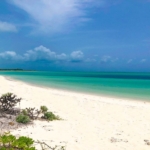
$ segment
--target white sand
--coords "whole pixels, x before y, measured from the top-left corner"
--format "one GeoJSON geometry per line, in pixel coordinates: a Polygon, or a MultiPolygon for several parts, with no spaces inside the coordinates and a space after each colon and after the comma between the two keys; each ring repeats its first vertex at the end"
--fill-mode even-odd
{"type": "Polygon", "coordinates": [[[28,126],[20,128],[12,131],[13,134],[20,135],[25,135],[31,137],[35,140],[39,140],[44,141],[49,144],[67,145],[67,150],[150,150],[150,146],[145,144],[144,140],[150,140],[150,103],[146,102],[122,100],[120,99],[100,97],[101,96],[95,96],[70,92],[53,89],[43,88],[30,85],[22,82],[16,81],[12,81],[8,80],[1,76],[0,77],[0,95],[7,92],[11,92],[15,94],[19,97],[23,98],[21,105],[22,108],[29,107],[35,107],[39,108],[41,105],[45,105],[52,111],[59,116],[65,120],[49,122],[43,121],[35,121],[34,126],[28,126]]]}

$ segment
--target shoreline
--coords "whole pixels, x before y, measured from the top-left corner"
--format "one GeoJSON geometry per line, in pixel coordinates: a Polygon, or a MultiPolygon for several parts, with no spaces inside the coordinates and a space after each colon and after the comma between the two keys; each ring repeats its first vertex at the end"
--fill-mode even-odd
{"type": "Polygon", "coordinates": [[[46,86],[38,84],[31,83],[19,80],[20,79],[15,79],[12,77],[11,77],[0,75],[1,76],[8,80],[12,81],[17,82],[23,83],[31,86],[42,88],[52,90],[57,92],[60,91],[58,92],[63,92],[73,94],[85,95],[89,96],[102,97],[100,98],[114,99],[121,100],[130,101],[143,102],[147,102],[149,103],[150,101],[147,99],[142,99],[138,98],[140,99],[134,98],[127,98],[120,96],[104,95],[106,94],[102,95],[104,94],[89,93],[82,91],[78,91],[66,89],[56,88],[46,86]]]}
{"type": "Polygon", "coordinates": [[[150,140],[150,128],[149,124],[150,120],[150,103],[142,101],[127,100],[97,96],[90,95],[78,93],[69,92],[35,86],[23,82],[11,80],[6,79],[4,76],[0,76],[0,95],[7,92],[11,92],[22,98],[21,108],[32,107],[38,108],[42,105],[48,106],[49,110],[60,116],[64,120],[58,121],[53,121],[48,122],[36,120],[32,126],[24,126],[15,130],[11,130],[11,133],[15,135],[29,136],[35,140],[39,140],[45,142],[49,145],[66,145],[66,150],[100,150],[98,149],[107,150],[123,150],[135,150],[133,149],[139,150],[143,149],[145,150],[149,150],[150,146],[145,144],[144,140],[150,140]]]}

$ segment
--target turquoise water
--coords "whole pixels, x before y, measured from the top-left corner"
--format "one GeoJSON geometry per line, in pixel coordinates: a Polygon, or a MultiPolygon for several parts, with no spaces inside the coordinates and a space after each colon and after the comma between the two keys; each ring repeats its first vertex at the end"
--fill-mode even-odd
{"type": "Polygon", "coordinates": [[[33,84],[60,89],[64,89],[74,91],[83,92],[93,94],[115,97],[129,98],[143,100],[150,100],[150,73],[102,73],[80,72],[29,72],[15,72],[11,71],[13,72],[0,72],[0,75],[2,75],[33,84]]]}

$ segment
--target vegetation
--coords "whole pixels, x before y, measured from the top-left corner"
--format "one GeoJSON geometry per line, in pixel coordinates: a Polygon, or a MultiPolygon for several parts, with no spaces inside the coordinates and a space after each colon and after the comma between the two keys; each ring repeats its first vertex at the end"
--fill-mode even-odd
{"type": "Polygon", "coordinates": [[[19,69],[18,68],[14,69],[0,69],[0,71],[23,71],[23,69],[19,69]]]}
{"type": "Polygon", "coordinates": [[[33,108],[29,108],[31,107],[24,109],[22,110],[22,114],[27,116],[31,119],[34,120],[38,118],[41,113],[41,110],[40,110],[33,108]]]}
{"type": "Polygon", "coordinates": [[[17,138],[9,133],[6,133],[0,136],[0,150],[35,150],[35,147],[33,147],[34,142],[33,139],[23,136],[22,136],[18,138],[17,138]]]}
{"type": "Polygon", "coordinates": [[[44,119],[49,120],[47,121],[60,120],[60,118],[61,117],[57,116],[51,112],[48,112],[48,108],[46,106],[42,106],[41,105],[40,110],[33,108],[29,108],[23,109],[21,113],[25,116],[27,116],[32,120],[38,119],[40,115],[42,115],[41,118],[44,119]]]}
{"type": "Polygon", "coordinates": [[[42,113],[44,113],[48,111],[48,108],[45,106],[41,106],[40,108],[42,113]]]}
{"type": "Polygon", "coordinates": [[[61,117],[57,116],[51,112],[45,112],[43,118],[48,120],[51,121],[56,120],[60,120],[60,118],[61,117]]]}
{"type": "Polygon", "coordinates": [[[20,103],[21,99],[22,98],[17,98],[16,95],[15,95],[11,93],[5,93],[7,94],[3,94],[0,98],[0,100],[1,106],[0,104],[0,109],[3,111],[13,110],[13,108],[18,104],[16,103],[20,103]]]}
{"type": "MultiPolygon", "coordinates": [[[[30,122],[30,120],[34,120],[40,118],[45,119],[50,121],[54,120],[58,120],[60,119],[59,116],[57,116],[51,112],[48,112],[48,108],[46,106],[42,106],[41,105],[40,110],[39,110],[34,107],[35,108],[28,107],[30,108],[26,108],[22,110],[19,110],[17,114],[18,116],[16,117],[16,121],[20,123],[26,124],[30,122]],[[42,117],[39,117],[40,116],[42,117]]],[[[21,98],[17,98],[13,93],[5,93],[7,94],[3,94],[0,98],[0,110],[2,113],[6,113],[11,112],[11,115],[14,110],[14,107],[19,103],[20,103],[22,99],[21,98]]]]}
{"type": "Polygon", "coordinates": [[[14,68],[10,69],[0,69],[0,71],[36,71],[34,70],[29,70],[31,69],[27,70],[16,68],[17,69],[14,68]]]}
{"type": "Polygon", "coordinates": [[[16,121],[19,123],[21,123],[26,124],[30,122],[30,118],[26,115],[20,114],[16,117],[16,121]]]}
{"type": "Polygon", "coordinates": [[[34,144],[38,144],[40,145],[42,150],[48,150],[46,149],[55,150],[65,150],[65,146],[58,146],[52,147],[43,142],[38,141],[36,142],[32,139],[28,137],[22,136],[21,136],[18,138],[15,136],[11,134],[10,133],[10,132],[6,133],[5,133],[1,135],[0,136],[0,150],[36,150],[35,146],[34,145],[34,144]]]}
{"type": "MultiPolygon", "coordinates": [[[[51,112],[49,112],[47,107],[45,106],[41,106],[39,110],[35,108],[29,108],[31,107],[22,110],[20,109],[17,111],[16,112],[15,106],[19,103],[21,102],[21,98],[17,98],[16,95],[15,95],[11,93],[5,93],[7,94],[3,94],[0,98],[0,110],[1,114],[6,114],[1,116],[2,117],[7,118],[8,122],[7,122],[9,126],[14,126],[15,123],[14,120],[11,122],[8,120],[11,118],[15,118],[16,122],[24,124],[27,124],[32,121],[30,120],[40,119],[40,118],[51,121],[54,120],[60,120],[60,118],[61,117],[57,116],[51,112]],[[7,115],[7,114],[9,114],[9,119],[7,115]],[[15,110],[15,113],[11,113],[14,112],[15,110]]],[[[65,147],[63,146],[58,146],[52,147],[43,142],[38,141],[36,142],[32,139],[28,137],[22,136],[21,136],[17,138],[16,136],[12,135],[9,133],[5,133],[1,135],[0,136],[0,150],[36,150],[36,147],[35,149],[34,144],[40,144],[42,150],[50,149],[51,150],[65,150],[65,147]]],[[[2,122],[1,126],[3,124],[2,122]]],[[[2,129],[1,130],[2,132],[2,129]]]]}

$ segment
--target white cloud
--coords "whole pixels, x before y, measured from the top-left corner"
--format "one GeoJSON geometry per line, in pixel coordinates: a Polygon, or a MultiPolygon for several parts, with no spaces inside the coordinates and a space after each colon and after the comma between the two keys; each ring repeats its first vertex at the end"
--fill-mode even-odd
{"type": "Polygon", "coordinates": [[[100,61],[103,63],[105,63],[111,60],[111,56],[103,56],[100,61]]]}
{"type": "Polygon", "coordinates": [[[129,59],[127,62],[128,64],[132,62],[133,60],[134,59],[129,59]]]}
{"type": "Polygon", "coordinates": [[[82,51],[73,51],[70,56],[71,56],[71,61],[76,61],[74,62],[82,61],[84,57],[84,55],[82,51]]]}
{"type": "Polygon", "coordinates": [[[88,58],[84,61],[86,62],[90,62],[88,63],[92,62],[96,62],[96,59],[91,58],[88,58]]]}
{"type": "Polygon", "coordinates": [[[59,60],[63,60],[61,61],[66,60],[67,60],[68,56],[64,53],[61,54],[56,56],[56,58],[59,60]]]}
{"type": "Polygon", "coordinates": [[[79,51],[75,51],[70,54],[72,55],[68,55],[64,53],[60,54],[55,53],[57,52],[52,51],[49,49],[41,45],[42,46],[39,46],[31,50],[26,51],[24,54],[20,55],[13,51],[6,51],[2,53],[0,53],[0,58],[2,59],[9,60],[13,60],[28,61],[32,61],[45,60],[50,62],[63,61],[73,61],[77,62],[82,61],[84,56],[83,52],[79,51]]]}
{"type": "Polygon", "coordinates": [[[13,51],[5,51],[7,52],[0,53],[0,56],[3,57],[8,57],[6,56],[11,57],[17,56],[15,55],[17,54],[13,51]]]}
{"type": "Polygon", "coordinates": [[[110,61],[115,62],[119,60],[119,58],[114,58],[110,61]]]}
{"type": "Polygon", "coordinates": [[[44,60],[51,61],[66,61],[68,60],[68,56],[64,53],[60,54],[55,53],[57,52],[52,51],[49,49],[41,45],[42,46],[37,47],[32,50],[27,51],[24,55],[24,57],[23,55],[24,60],[29,61],[44,60]]]}
{"type": "Polygon", "coordinates": [[[7,51],[0,53],[0,58],[8,60],[22,60],[23,59],[22,56],[16,54],[16,52],[12,51],[7,51]]]}
{"type": "Polygon", "coordinates": [[[16,26],[10,23],[0,21],[0,31],[3,32],[16,32],[17,30],[16,26]]]}
{"type": "Polygon", "coordinates": [[[107,55],[106,55],[102,57],[101,57],[100,61],[101,63],[105,63],[112,62],[113,63],[119,60],[119,58],[115,58],[111,56],[107,55]]]}
{"type": "Polygon", "coordinates": [[[147,59],[141,59],[141,61],[139,62],[143,63],[147,61],[147,59]]]}
{"type": "MultiPolygon", "coordinates": [[[[22,9],[29,14],[30,18],[34,19],[35,23],[36,22],[38,29],[43,31],[47,33],[49,31],[54,32],[63,31],[66,29],[68,30],[69,27],[75,24],[78,24],[82,22],[86,22],[90,20],[89,16],[88,18],[89,11],[88,13],[88,8],[92,7],[96,7],[106,5],[107,1],[109,3],[111,2],[108,0],[62,0],[12,0],[11,3],[22,9]]],[[[115,1],[117,0],[112,0],[115,1]]]]}
{"type": "Polygon", "coordinates": [[[41,45],[41,46],[35,48],[35,49],[27,51],[24,55],[24,59],[27,60],[31,60],[29,61],[33,60],[31,61],[40,60],[44,60],[42,59],[47,60],[51,61],[49,60],[54,61],[55,60],[57,55],[56,54],[56,53],[45,47],[41,45]]]}

